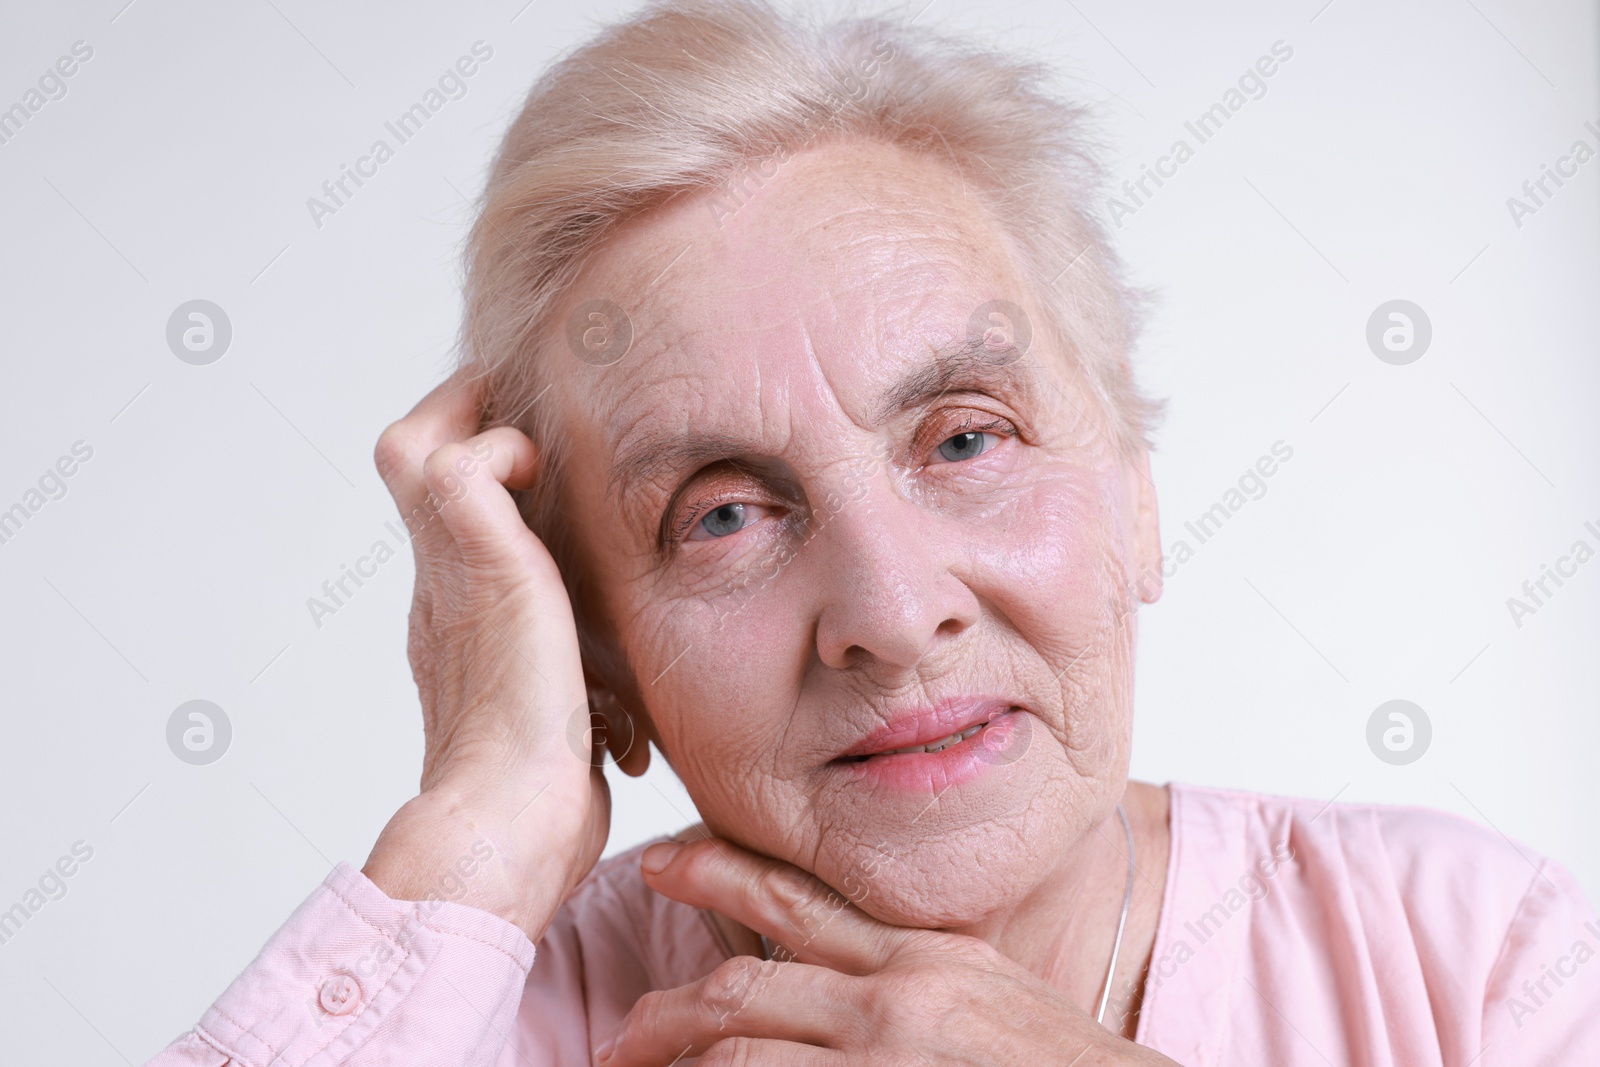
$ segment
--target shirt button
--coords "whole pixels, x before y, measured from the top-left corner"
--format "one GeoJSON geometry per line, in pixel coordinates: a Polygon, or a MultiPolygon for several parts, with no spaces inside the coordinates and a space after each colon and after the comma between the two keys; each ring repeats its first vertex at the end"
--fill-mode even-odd
{"type": "Polygon", "coordinates": [[[319,995],[320,1006],[331,1015],[339,1016],[350,1013],[358,1006],[360,999],[360,988],[355,979],[346,974],[334,974],[322,984],[319,995]]]}

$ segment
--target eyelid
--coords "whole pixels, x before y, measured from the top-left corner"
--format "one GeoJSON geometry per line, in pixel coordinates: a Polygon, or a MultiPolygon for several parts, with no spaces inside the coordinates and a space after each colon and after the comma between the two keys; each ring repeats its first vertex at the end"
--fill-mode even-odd
{"type": "MultiPolygon", "coordinates": [[[[717,508],[726,504],[739,503],[768,512],[778,510],[778,506],[771,503],[763,503],[751,497],[764,496],[770,498],[770,494],[751,493],[746,485],[713,491],[703,497],[695,499],[693,506],[683,511],[684,517],[675,522],[670,522],[671,510],[667,512],[668,520],[663,525],[666,538],[665,548],[672,549],[690,539],[689,535],[696,524],[717,508]]],[[[686,490],[673,502],[692,495],[686,490]]],[[[764,514],[741,529],[750,528],[764,514]]],[[[727,538],[712,538],[721,541],[727,538]]]]}
{"type": "Polygon", "coordinates": [[[925,439],[919,442],[917,448],[918,453],[932,452],[952,437],[967,432],[990,432],[1013,438],[1020,437],[1020,431],[1011,419],[989,412],[976,409],[961,409],[960,423],[953,425],[947,423],[942,426],[936,425],[926,433],[936,439],[930,441],[925,439]]]}

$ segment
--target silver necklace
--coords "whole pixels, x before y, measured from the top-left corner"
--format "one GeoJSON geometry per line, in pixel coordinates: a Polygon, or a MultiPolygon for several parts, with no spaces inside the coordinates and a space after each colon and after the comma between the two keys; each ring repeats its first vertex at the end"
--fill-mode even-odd
{"type": "Polygon", "coordinates": [[[1135,855],[1132,831],[1123,807],[1119,802],[1116,810],[1124,830],[1127,847],[1128,869],[1124,896],[1114,942],[1096,1015],[1096,1022],[1102,1024],[1109,1001],[1119,953],[1130,908],[1135,872],[1135,855]]]}

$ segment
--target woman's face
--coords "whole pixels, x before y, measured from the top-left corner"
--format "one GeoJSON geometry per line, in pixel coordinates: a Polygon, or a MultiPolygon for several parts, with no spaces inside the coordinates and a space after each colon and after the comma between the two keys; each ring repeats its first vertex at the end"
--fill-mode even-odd
{"type": "Polygon", "coordinates": [[[909,926],[964,926],[996,912],[1036,887],[1120,798],[1127,771],[1137,590],[1160,591],[1155,505],[1142,454],[1120,455],[1066,354],[1054,348],[1006,239],[947,168],[883,146],[831,145],[794,156],[763,187],[747,184],[742,206],[722,192],[683,199],[627,227],[587,267],[558,312],[558,322],[590,300],[609,300],[627,312],[635,337],[621,361],[600,367],[556,351],[556,388],[572,456],[561,500],[596,590],[591,610],[612,630],[656,737],[714,833],[813,871],[880,919],[909,926]],[[1024,352],[999,328],[974,345],[973,314],[994,299],[1018,304],[1035,327],[1024,352]],[[976,735],[938,751],[890,752],[978,728],[976,735]]]}

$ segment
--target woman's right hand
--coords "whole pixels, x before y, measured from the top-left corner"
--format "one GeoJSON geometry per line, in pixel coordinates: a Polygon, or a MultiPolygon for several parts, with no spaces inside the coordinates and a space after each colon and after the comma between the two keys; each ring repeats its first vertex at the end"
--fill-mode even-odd
{"type": "Polygon", "coordinates": [[[518,925],[536,942],[571,888],[592,868],[603,847],[609,824],[609,793],[601,770],[581,752],[587,740],[588,702],[571,605],[554,559],[523,521],[508,488],[529,489],[537,477],[538,457],[532,440],[512,427],[476,432],[482,403],[477,382],[457,373],[431,392],[408,415],[386,429],[377,443],[375,460],[410,532],[417,569],[407,653],[421,698],[425,744],[420,794],[402,807],[381,833],[363,872],[392,899],[451,899],[490,911],[518,925]]]}

